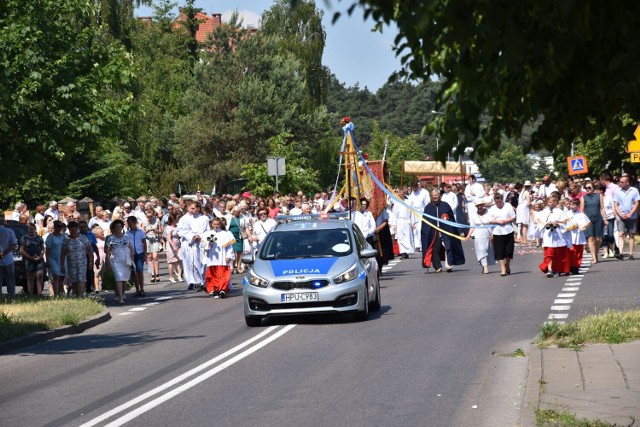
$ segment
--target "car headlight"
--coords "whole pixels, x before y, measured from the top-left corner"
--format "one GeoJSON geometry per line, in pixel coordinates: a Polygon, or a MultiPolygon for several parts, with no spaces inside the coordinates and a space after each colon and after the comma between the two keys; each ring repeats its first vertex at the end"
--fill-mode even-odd
{"type": "Polygon", "coordinates": [[[267,280],[256,275],[251,271],[250,271],[247,282],[251,285],[253,286],[265,288],[267,287],[269,283],[267,280]]]}
{"type": "Polygon", "coordinates": [[[357,264],[354,264],[351,268],[344,273],[340,274],[342,275],[335,276],[333,280],[335,284],[339,284],[349,282],[355,279],[358,275],[357,264]]]}

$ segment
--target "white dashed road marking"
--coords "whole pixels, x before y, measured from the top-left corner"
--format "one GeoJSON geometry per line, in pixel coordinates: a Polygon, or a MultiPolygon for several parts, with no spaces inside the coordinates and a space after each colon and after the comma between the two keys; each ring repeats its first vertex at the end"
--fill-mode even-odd
{"type": "Polygon", "coordinates": [[[571,307],[584,275],[589,269],[591,265],[592,256],[589,254],[584,254],[582,263],[579,269],[579,274],[570,276],[565,280],[565,284],[561,291],[557,296],[550,308],[551,313],[548,316],[548,320],[562,324],[569,315],[568,313],[557,313],[570,311],[571,307]]]}

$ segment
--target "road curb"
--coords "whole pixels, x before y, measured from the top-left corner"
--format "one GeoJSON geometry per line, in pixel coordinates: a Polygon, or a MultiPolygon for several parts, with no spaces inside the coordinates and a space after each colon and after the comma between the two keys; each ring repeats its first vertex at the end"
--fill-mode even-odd
{"type": "Polygon", "coordinates": [[[535,410],[540,406],[540,401],[541,389],[544,385],[539,382],[542,380],[542,350],[538,348],[536,344],[531,344],[529,348],[529,357],[527,381],[525,391],[524,403],[522,408],[520,426],[525,427],[536,427],[536,421],[535,410]]]}
{"type": "Polygon", "coordinates": [[[111,319],[110,310],[105,307],[102,312],[83,321],[76,325],[70,325],[62,326],[52,330],[36,332],[26,336],[13,339],[4,343],[0,343],[0,354],[8,353],[15,350],[62,336],[82,333],[88,329],[94,327],[111,319]]]}

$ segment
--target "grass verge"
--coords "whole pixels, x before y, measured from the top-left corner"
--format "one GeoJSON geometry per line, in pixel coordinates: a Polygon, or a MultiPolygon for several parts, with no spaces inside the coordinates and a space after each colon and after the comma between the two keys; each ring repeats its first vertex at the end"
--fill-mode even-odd
{"type": "Polygon", "coordinates": [[[101,301],[88,298],[76,299],[68,299],[58,298],[54,299],[36,298],[17,298],[13,301],[0,301],[0,342],[29,334],[33,332],[49,330],[66,325],[77,325],[85,319],[101,312],[104,307],[101,301]]]}
{"type": "Polygon", "coordinates": [[[540,327],[540,336],[538,340],[538,346],[542,348],[553,346],[562,347],[576,347],[586,343],[622,343],[640,339],[640,309],[626,311],[607,311],[602,314],[586,316],[574,322],[562,324],[552,322],[544,324],[540,327]]]}
{"type": "Polygon", "coordinates": [[[548,410],[536,409],[536,425],[540,427],[611,427],[611,424],[600,420],[591,420],[584,418],[578,418],[574,415],[566,411],[560,412],[553,410],[548,410]]]}

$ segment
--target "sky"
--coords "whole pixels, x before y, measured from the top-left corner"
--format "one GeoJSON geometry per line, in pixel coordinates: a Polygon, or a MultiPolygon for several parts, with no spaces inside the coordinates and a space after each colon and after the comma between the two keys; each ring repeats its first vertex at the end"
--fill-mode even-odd
{"type": "MultiPolygon", "coordinates": [[[[352,2],[347,0],[316,0],[316,7],[324,11],[323,24],[326,34],[326,41],[323,62],[338,79],[348,87],[358,85],[362,90],[365,86],[374,93],[384,84],[392,73],[400,69],[400,62],[392,49],[393,41],[397,33],[397,28],[385,26],[382,33],[370,31],[374,24],[372,20],[364,21],[362,9],[356,8],[351,17],[345,12],[352,2]],[[343,13],[335,24],[330,23],[336,10],[343,13]]],[[[223,21],[227,21],[234,10],[238,10],[245,26],[250,25],[258,27],[261,14],[272,5],[272,0],[196,0],[194,4],[208,14],[221,13],[223,21]]],[[[136,12],[136,16],[148,16],[152,14],[151,8],[141,7],[136,12]]],[[[184,0],[178,0],[179,5],[184,5],[184,0]]]]}

